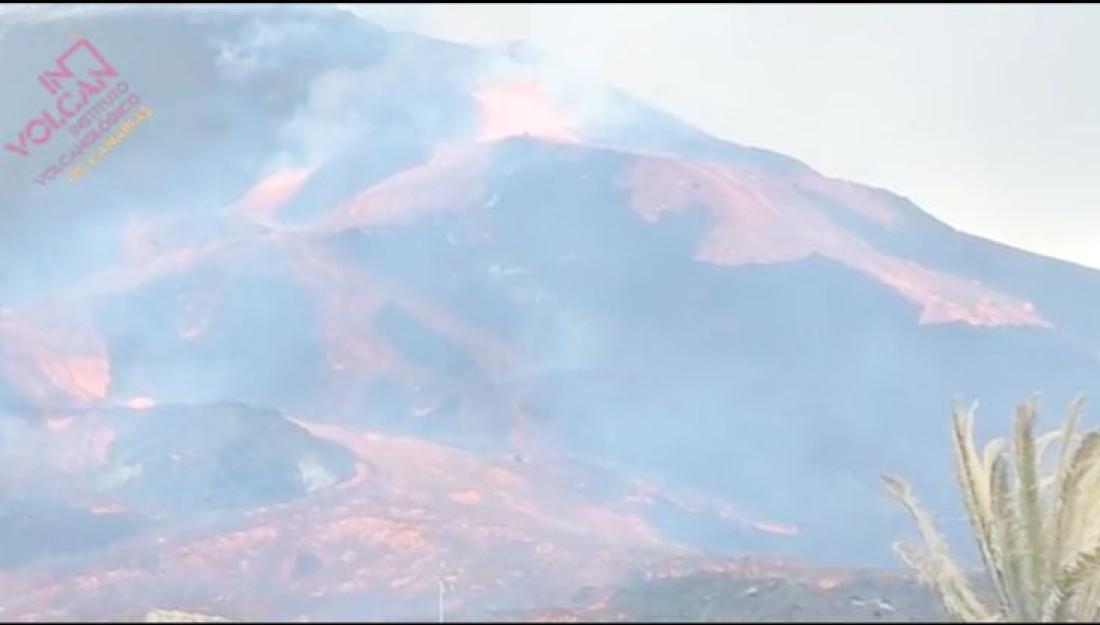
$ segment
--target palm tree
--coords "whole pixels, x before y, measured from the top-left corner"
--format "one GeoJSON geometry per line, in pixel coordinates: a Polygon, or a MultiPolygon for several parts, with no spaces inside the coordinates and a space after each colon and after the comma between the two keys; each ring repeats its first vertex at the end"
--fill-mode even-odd
{"type": "Polygon", "coordinates": [[[1085,405],[1080,397],[1072,403],[1062,428],[1037,437],[1033,434],[1037,410],[1035,400],[1017,406],[1011,448],[1004,439],[993,439],[980,453],[974,442],[973,425],[975,406],[955,408],[953,423],[953,439],[956,473],[985,572],[996,598],[992,607],[980,600],[932,521],[903,479],[884,475],[887,490],[902,503],[916,523],[925,543],[923,549],[900,543],[894,549],[935,590],[948,613],[960,621],[1036,621],[1049,622],[1094,621],[1100,618],[1100,445],[1100,429],[1078,434],[1076,427],[1085,405]],[[1049,459],[1045,452],[1058,441],[1058,453],[1049,459]]]}

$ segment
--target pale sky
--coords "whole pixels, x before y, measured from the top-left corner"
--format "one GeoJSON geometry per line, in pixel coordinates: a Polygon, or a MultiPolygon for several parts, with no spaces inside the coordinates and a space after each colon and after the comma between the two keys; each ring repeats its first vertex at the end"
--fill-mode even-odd
{"type": "Polygon", "coordinates": [[[355,10],[391,26],[467,43],[494,44],[523,39],[554,58],[595,75],[719,137],[796,156],[824,174],[895,190],[954,227],[1030,250],[1100,268],[1100,6],[932,5],[512,5],[357,6],[355,10]]]}

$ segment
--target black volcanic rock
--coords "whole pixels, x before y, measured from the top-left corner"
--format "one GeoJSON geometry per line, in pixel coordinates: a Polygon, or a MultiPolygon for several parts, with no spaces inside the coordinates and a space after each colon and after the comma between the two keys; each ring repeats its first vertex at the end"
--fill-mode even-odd
{"type": "Polygon", "coordinates": [[[162,405],[120,418],[120,432],[110,450],[106,481],[115,493],[142,503],[179,511],[226,509],[270,504],[293,499],[332,485],[355,474],[354,456],[338,445],[315,437],[274,410],[257,408],[236,403],[225,402],[205,405],[162,405]]]}
{"type": "Polygon", "coordinates": [[[0,496],[0,569],[13,567],[44,557],[86,554],[117,541],[134,535],[148,527],[148,523],[136,516],[124,513],[97,514],[71,505],[46,493],[24,493],[0,496]]]}

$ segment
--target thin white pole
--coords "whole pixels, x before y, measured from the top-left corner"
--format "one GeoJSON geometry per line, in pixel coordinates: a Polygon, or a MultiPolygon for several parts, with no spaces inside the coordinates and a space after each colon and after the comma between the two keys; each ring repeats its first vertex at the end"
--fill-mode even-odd
{"type": "Polygon", "coordinates": [[[438,581],[438,623],[444,623],[444,582],[441,577],[438,581]]]}

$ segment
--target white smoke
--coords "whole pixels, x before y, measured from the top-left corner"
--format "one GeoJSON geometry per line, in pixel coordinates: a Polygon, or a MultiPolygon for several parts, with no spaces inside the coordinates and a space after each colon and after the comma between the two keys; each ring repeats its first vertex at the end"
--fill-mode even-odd
{"type": "Polygon", "coordinates": [[[297,167],[316,168],[331,156],[344,149],[365,130],[365,122],[357,111],[355,105],[362,93],[362,85],[369,79],[364,71],[339,68],[325,72],[312,81],[308,101],[284,126],[278,134],[288,148],[274,156],[268,168],[297,167]]]}

